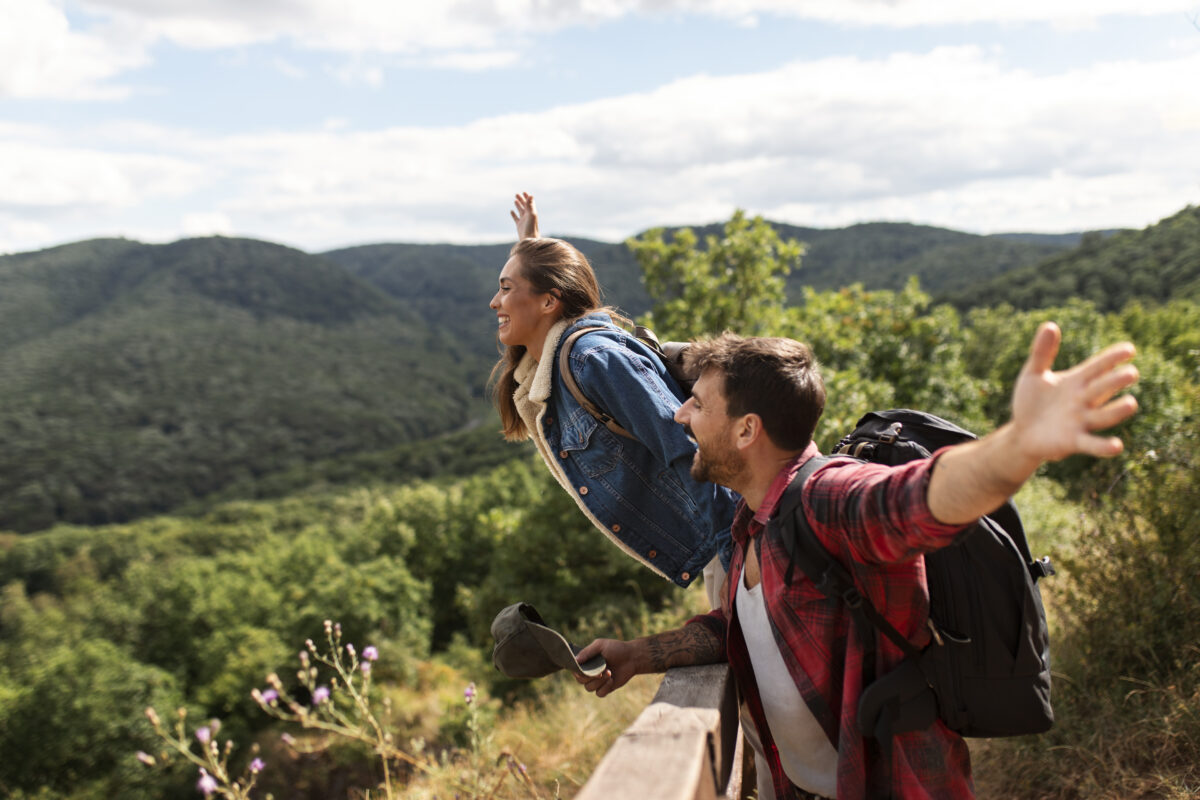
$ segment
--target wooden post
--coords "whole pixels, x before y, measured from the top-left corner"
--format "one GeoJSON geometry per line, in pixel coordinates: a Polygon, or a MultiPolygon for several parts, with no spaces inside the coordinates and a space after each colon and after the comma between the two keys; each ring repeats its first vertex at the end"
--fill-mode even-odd
{"type": "Polygon", "coordinates": [[[736,693],[727,663],[668,670],[651,704],[615,742],[575,800],[613,800],[618,797],[639,800],[712,800],[741,798],[741,754],[736,693]]]}

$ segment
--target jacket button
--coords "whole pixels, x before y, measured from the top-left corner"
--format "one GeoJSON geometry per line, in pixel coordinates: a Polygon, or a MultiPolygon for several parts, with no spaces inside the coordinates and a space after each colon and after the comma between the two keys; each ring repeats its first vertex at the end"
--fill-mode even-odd
{"type": "Polygon", "coordinates": [[[551,417],[546,417],[545,420],[545,426],[549,426],[553,424],[553,418],[551,417]]]}
{"type": "Polygon", "coordinates": [[[648,559],[653,559],[657,557],[657,551],[655,550],[650,550],[647,554],[648,559]]]}
{"type": "Polygon", "coordinates": [[[579,493],[582,495],[587,495],[588,493],[588,488],[587,486],[583,486],[579,488],[579,493]]]}
{"type": "Polygon", "coordinates": [[[621,524],[614,524],[611,526],[611,530],[615,533],[620,532],[621,528],[621,524]]]}
{"type": "Polygon", "coordinates": [[[690,573],[684,571],[681,575],[681,579],[685,581],[690,580],[690,573]]]}
{"type": "Polygon", "coordinates": [[[558,452],[561,459],[565,459],[568,458],[568,451],[562,450],[558,452]]]}

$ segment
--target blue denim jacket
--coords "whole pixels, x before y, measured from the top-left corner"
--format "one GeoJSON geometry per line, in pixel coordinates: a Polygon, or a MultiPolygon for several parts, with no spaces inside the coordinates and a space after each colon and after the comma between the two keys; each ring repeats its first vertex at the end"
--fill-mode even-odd
{"type": "Polygon", "coordinates": [[[571,324],[559,339],[553,357],[553,381],[541,427],[549,448],[580,501],[603,529],[632,555],[681,586],[688,586],[716,554],[727,568],[731,547],[730,529],[738,496],[729,489],[691,478],[690,469],[696,447],[672,417],[685,399],[657,356],[631,334],[613,325],[607,314],[593,313],[571,324]],[[563,383],[558,369],[559,347],[576,327],[604,325],[606,330],[586,333],[575,342],[570,357],[571,371],[584,395],[637,437],[637,441],[613,433],[581,407],[563,383]]]}

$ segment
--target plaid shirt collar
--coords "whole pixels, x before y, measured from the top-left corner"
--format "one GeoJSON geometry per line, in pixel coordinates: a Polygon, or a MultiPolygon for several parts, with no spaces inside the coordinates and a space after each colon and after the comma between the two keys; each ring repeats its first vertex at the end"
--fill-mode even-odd
{"type": "Polygon", "coordinates": [[[749,539],[759,534],[775,514],[780,500],[801,467],[811,458],[821,454],[815,443],[811,441],[803,451],[792,458],[777,474],[770,485],[762,503],[757,510],[752,510],[745,504],[744,500],[740,501],[731,531],[735,543],[745,546],[749,539]]]}

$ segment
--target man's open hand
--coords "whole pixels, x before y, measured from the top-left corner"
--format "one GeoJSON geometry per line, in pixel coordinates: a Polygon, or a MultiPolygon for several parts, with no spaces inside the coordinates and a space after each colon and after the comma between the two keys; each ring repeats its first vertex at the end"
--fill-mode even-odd
{"type": "Polygon", "coordinates": [[[1137,411],[1137,400],[1129,395],[1113,398],[1117,393],[1133,385],[1139,378],[1137,368],[1127,363],[1135,354],[1135,347],[1129,342],[1112,345],[1075,366],[1059,372],[1051,370],[1061,342],[1061,332],[1056,324],[1047,321],[1039,327],[1032,344],[1030,355],[1022,369],[1014,389],[1012,420],[1021,456],[1039,461],[1053,461],[1078,453],[1108,458],[1120,453],[1124,446],[1119,438],[1099,436],[1094,432],[1110,428],[1130,417],[1137,411]]]}

